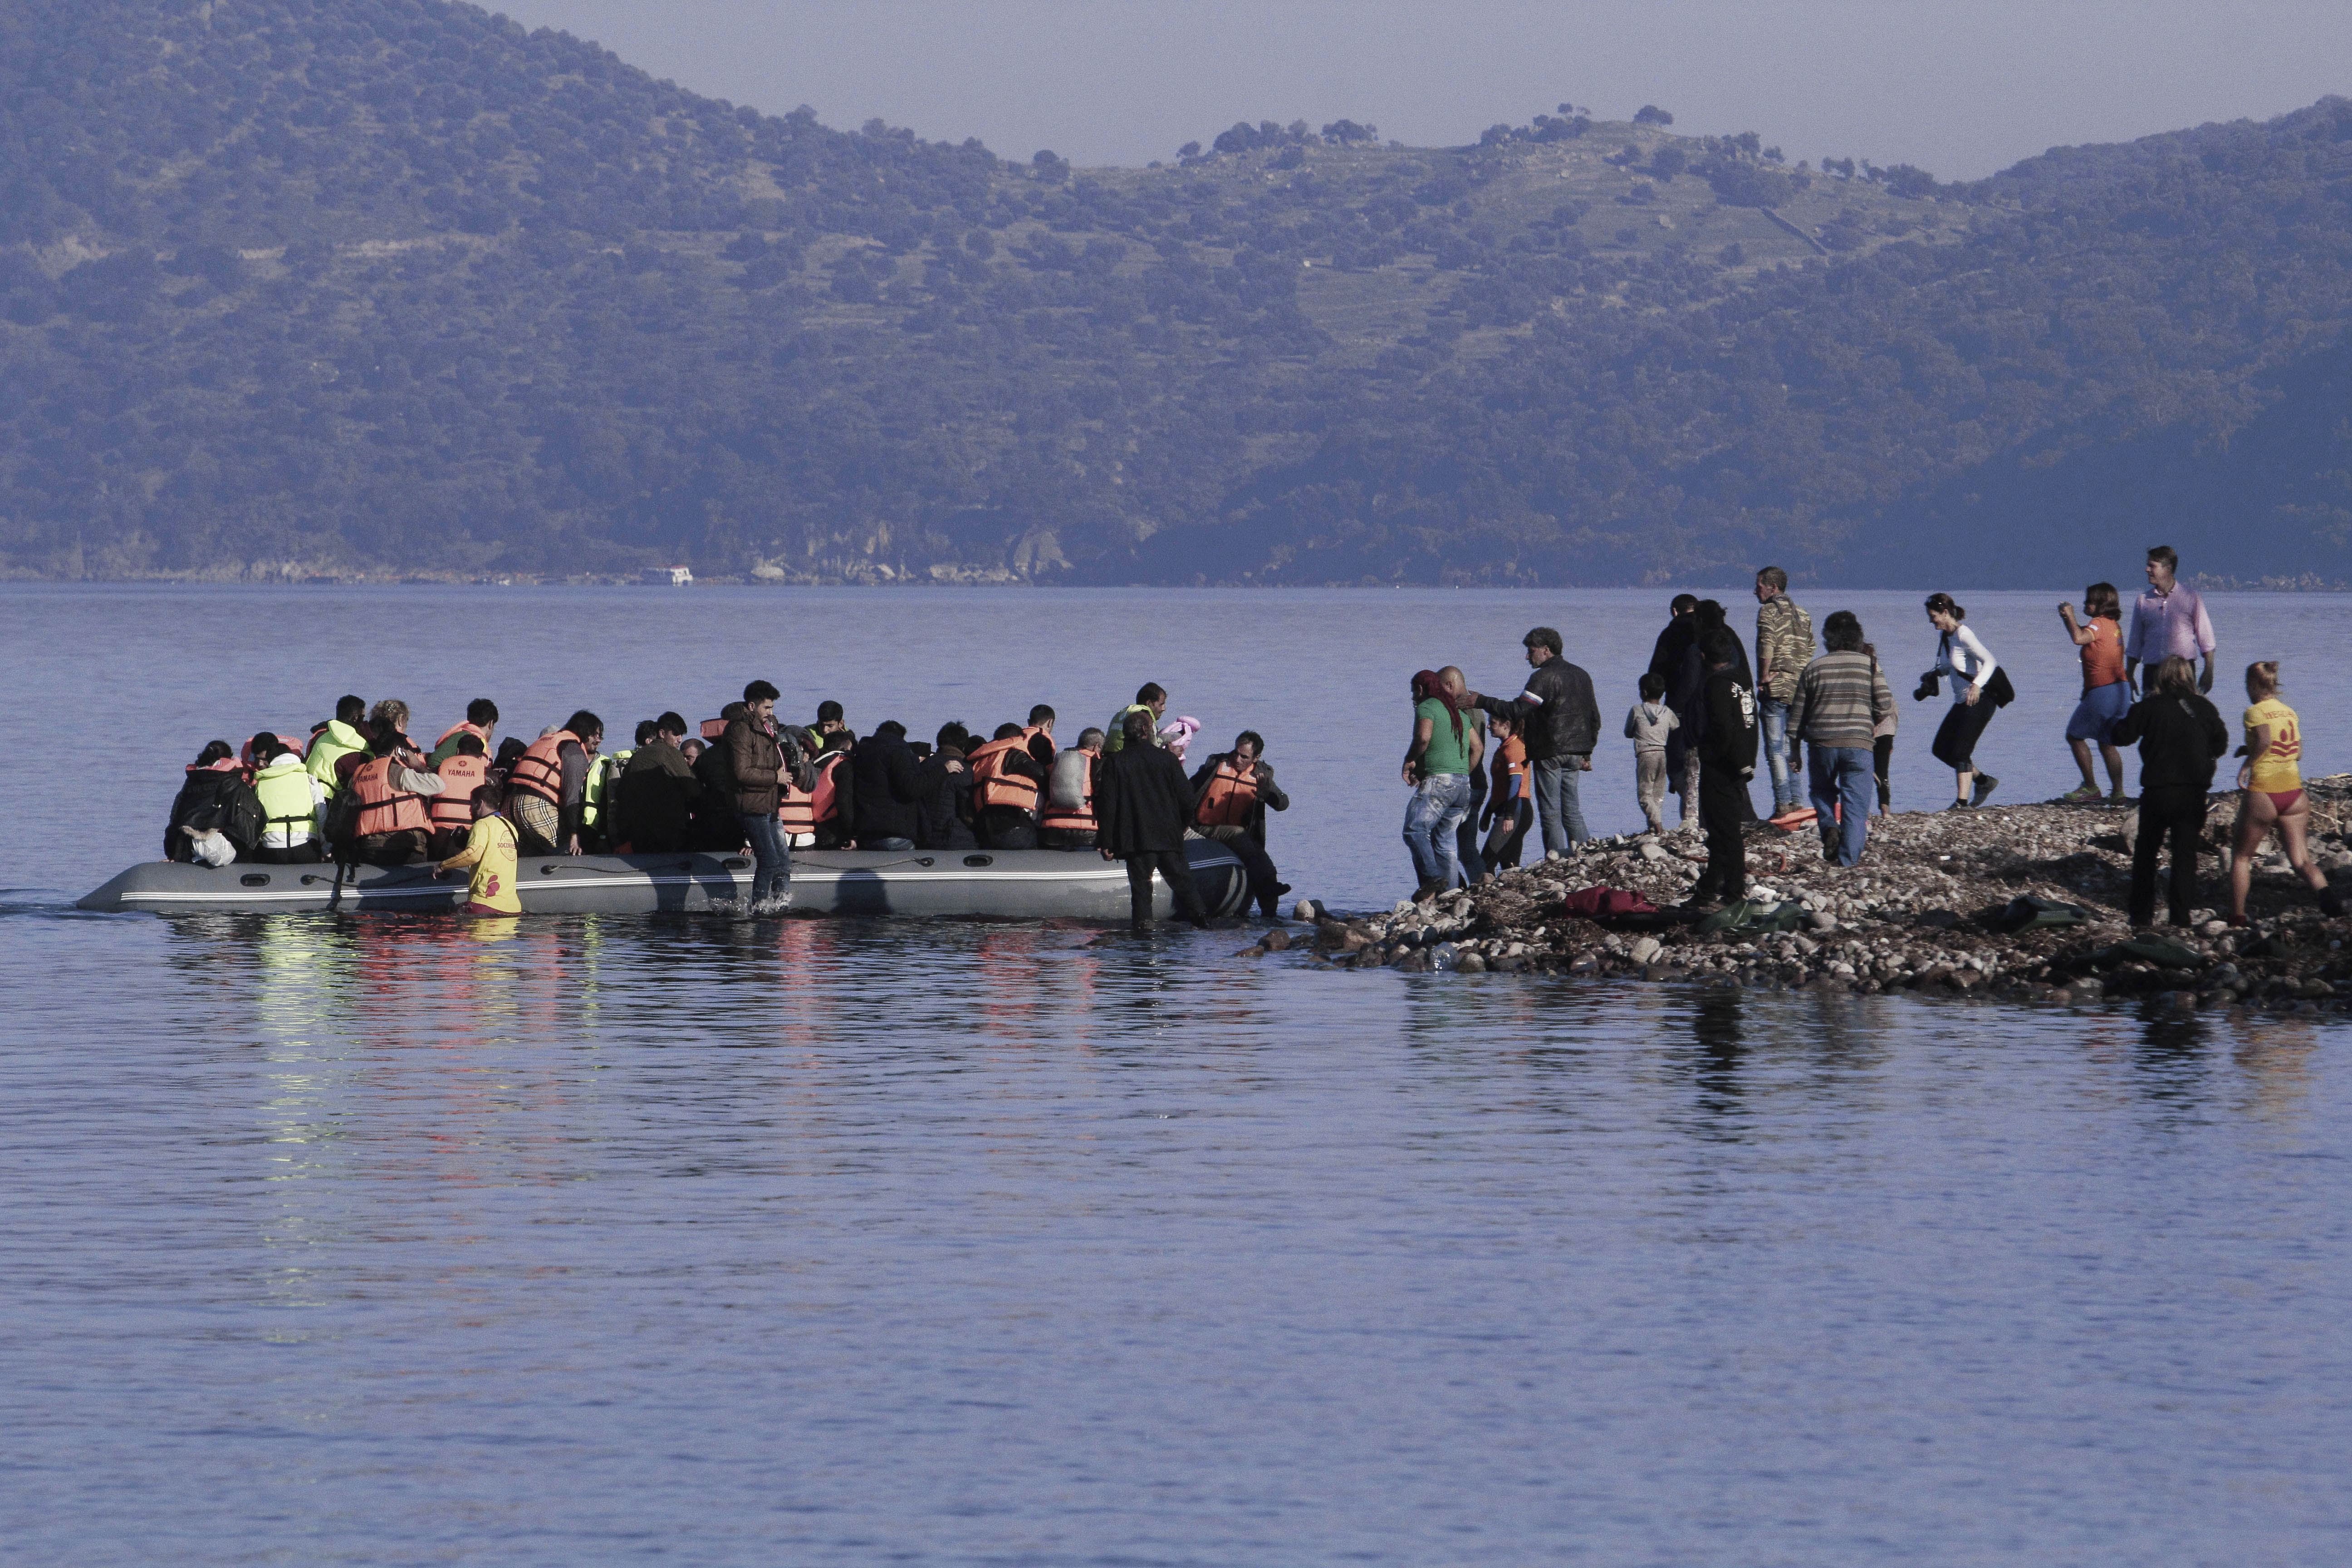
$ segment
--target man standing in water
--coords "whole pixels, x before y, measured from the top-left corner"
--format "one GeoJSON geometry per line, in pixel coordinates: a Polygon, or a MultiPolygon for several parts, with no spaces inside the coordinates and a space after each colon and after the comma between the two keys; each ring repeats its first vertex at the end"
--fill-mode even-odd
{"type": "Polygon", "coordinates": [[[1467,701],[1486,712],[1509,715],[1520,725],[1547,854],[1559,851],[1591,836],[1580,808],[1580,773],[1591,768],[1591,756],[1600,734],[1601,717],[1589,673],[1562,658],[1562,638],[1556,629],[1538,626],[1522,638],[1531,674],[1517,698],[1496,699],[1468,692],[1467,701]]]}
{"type": "Polygon", "coordinates": [[[2171,547],[2162,544],[2148,551],[2145,574],[2151,587],[2136,601],[2130,633],[2126,644],[2126,682],[2134,695],[2140,691],[2137,670],[2144,662],[2153,668],[2170,657],[2204,660],[2197,689],[2200,694],[2211,692],[2218,643],[2198,591],[2177,584],[2178,555],[2171,547]]]}
{"type": "Polygon", "coordinates": [[[1183,850],[1183,837],[1195,811],[1192,792],[1180,761],[1153,742],[1152,717],[1147,709],[1128,710],[1122,722],[1124,746],[1105,755],[1098,767],[1095,809],[1097,821],[1097,847],[1104,858],[1124,860],[1130,887],[1132,930],[1141,935],[1150,929],[1153,872],[1170,885],[1178,916],[1204,930],[1208,921],[1183,850]]]}

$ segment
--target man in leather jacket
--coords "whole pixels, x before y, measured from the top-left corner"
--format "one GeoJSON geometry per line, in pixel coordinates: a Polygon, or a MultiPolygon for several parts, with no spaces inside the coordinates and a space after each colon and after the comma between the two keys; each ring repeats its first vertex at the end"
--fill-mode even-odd
{"type": "Polygon", "coordinates": [[[1471,702],[1486,712],[1509,716],[1520,726],[1546,851],[1558,851],[1591,837],[1580,807],[1580,773],[1591,768],[1591,757],[1600,734],[1601,717],[1589,673],[1562,658],[1562,639],[1557,629],[1538,626],[1522,638],[1531,674],[1517,697],[1497,699],[1471,693],[1471,702]]]}

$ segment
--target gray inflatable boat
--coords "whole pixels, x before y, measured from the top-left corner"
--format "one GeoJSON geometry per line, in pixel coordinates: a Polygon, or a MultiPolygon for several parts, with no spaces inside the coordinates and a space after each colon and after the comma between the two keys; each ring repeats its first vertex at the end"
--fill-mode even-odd
{"type": "MultiPolygon", "coordinates": [[[[1130,910],[1126,868],[1092,851],[794,851],[792,907],[797,911],[851,915],[1125,921],[1130,910]]],[[[447,910],[464,902],[468,879],[461,871],[440,877],[429,863],[395,868],[237,864],[220,868],[159,860],[129,868],[79,901],[79,910],[100,911],[447,910]]],[[[524,858],[518,864],[519,896],[525,913],[634,913],[705,910],[740,900],[749,894],[753,864],[750,855],[683,854],[524,858]]],[[[1247,906],[1246,874],[1236,857],[1214,840],[1188,837],[1184,846],[1196,887],[1211,915],[1234,915],[1247,906]]],[[[1172,893],[1155,878],[1154,910],[1162,919],[1172,913],[1172,893]]]]}

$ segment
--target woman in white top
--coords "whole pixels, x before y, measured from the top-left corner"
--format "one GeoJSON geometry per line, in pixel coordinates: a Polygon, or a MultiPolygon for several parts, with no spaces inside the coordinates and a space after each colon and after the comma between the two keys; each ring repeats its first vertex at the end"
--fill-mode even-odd
{"type": "Polygon", "coordinates": [[[1924,676],[1914,700],[1922,700],[1933,692],[1939,679],[1948,675],[1953,682],[1952,707],[1937,732],[1931,750],[1935,756],[1955,771],[1956,798],[1950,809],[1966,809],[1983,805],[1999,784],[1997,776],[1978,771],[1973,760],[1974,748],[1999,705],[1992,684],[1999,665],[1991,653],[1964,624],[1965,609],[1946,594],[1937,593],[1926,600],[1927,616],[1940,635],[1935,668],[1924,676]]]}

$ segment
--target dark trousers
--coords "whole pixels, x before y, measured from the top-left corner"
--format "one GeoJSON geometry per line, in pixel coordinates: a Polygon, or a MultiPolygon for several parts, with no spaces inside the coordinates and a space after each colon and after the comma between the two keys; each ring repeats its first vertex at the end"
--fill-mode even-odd
{"type": "Polygon", "coordinates": [[[2129,896],[2128,917],[2135,925],[2153,922],[2159,854],[2168,835],[2171,841],[2172,868],[2168,891],[2169,917],[2175,924],[2185,926],[2197,892],[2197,853],[2207,813],[2207,796],[2200,788],[2179,786],[2143,787],[2129,896]]]}
{"type": "Polygon", "coordinates": [[[1498,816],[1494,823],[1480,857],[1487,871],[1491,874],[1503,868],[1517,868],[1520,863],[1527,834],[1534,823],[1535,814],[1532,801],[1522,796],[1506,815],[1498,816]]]}
{"type": "Polygon", "coordinates": [[[1041,826],[1038,830],[1039,847],[1062,850],[1091,849],[1096,847],[1097,830],[1041,826]]]}
{"type": "Polygon", "coordinates": [[[1873,744],[1875,780],[1879,806],[1882,811],[1891,810],[1891,757],[1895,738],[1893,734],[1875,736],[1873,744]]]}
{"type": "Polygon", "coordinates": [[[1938,729],[1931,748],[1934,756],[1957,772],[1976,772],[1972,752],[1998,709],[1989,695],[1980,693],[1979,701],[1972,706],[1964,702],[1955,702],[1938,729]]]}
{"type": "Polygon", "coordinates": [[[429,834],[423,828],[365,836],[358,840],[351,858],[353,862],[384,868],[396,868],[425,855],[429,834]]]}
{"type": "Polygon", "coordinates": [[[1152,877],[1155,869],[1173,892],[1177,917],[1201,925],[1207,917],[1185,856],[1181,849],[1165,851],[1136,851],[1123,857],[1130,886],[1131,923],[1138,931],[1148,929],[1152,918],[1152,877]]]}
{"type": "Polygon", "coordinates": [[[1741,837],[1742,808],[1748,804],[1747,784],[1736,772],[1702,761],[1699,785],[1699,818],[1709,858],[1692,896],[1698,901],[1733,901],[1746,897],[1744,847],[1741,837]]]}
{"type": "Polygon", "coordinates": [[[323,858],[318,839],[314,838],[302,845],[290,848],[258,848],[248,854],[241,854],[237,858],[261,864],[310,864],[319,862],[323,858]]]}
{"type": "Polygon", "coordinates": [[[1222,841],[1244,864],[1250,893],[1265,916],[1271,918],[1276,914],[1279,897],[1279,878],[1276,867],[1265,848],[1248,832],[1244,831],[1222,841]]]}
{"type": "Polygon", "coordinates": [[[986,807],[980,814],[980,847],[992,850],[1009,851],[1038,848],[1037,826],[1034,820],[1019,808],[986,807]]]}
{"type": "Polygon", "coordinates": [[[1478,824],[1488,788],[1485,769],[1481,767],[1472,771],[1470,777],[1472,787],[1470,807],[1456,832],[1456,861],[1460,870],[1459,883],[1463,886],[1474,886],[1481,879],[1484,862],[1481,851],[1478,824]]]}

